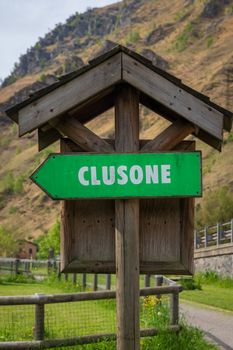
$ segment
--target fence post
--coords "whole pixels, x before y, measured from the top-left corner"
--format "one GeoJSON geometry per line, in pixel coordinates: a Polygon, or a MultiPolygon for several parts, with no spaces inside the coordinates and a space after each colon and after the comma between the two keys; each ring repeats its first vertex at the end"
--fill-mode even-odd
{"type": "MultiPolygon", "coordinates": [[[[159,275],[155,275],[155,282],[156,286],[162,286],[163,282],[163,276],[159,275]]],[[[157,299],[161,299],[161,295],[159,293],[157,296],[157,299]]]]}
{"type": "Polygon", "coordinates": [[[148,274],[144,276],[144,283],[145,287],[150,287],[150,275],[148,274]]]}
{"type": "Polygon", "coordinates": [[[44,338],[44,303],[43,305],[40,301],[40,297],[44,294],[36,294],[38,298],[38,304],[35,305],[35,321],[34,336],[35,340],[43,340],[44,338]]]}
{"type": "Polygon", "coordinates": [[[20,261],[19,259],[15,259],[15,273],[16,275],[20,273],[19,271],[19,267],[20,261]]]}
{"type": "Polygon", "coordinates": [[[220,228],[220,224],[218,221],[217,226],[217,244],[218,246],[221,242],[221,238],[220,236],[221,234],[220,228]]]}
{"type": "Polygon", "coordinates": [[[173,292],[171,295],[170,304],[171,320],[170,318],[171,325],[177,325],[179,321],[179,292],[173,292]]]}
{"type": "Polygon", "coordinates": [[[195,228],[194,233],[194,249],[197,249],[198,248],[197,239],[197,231],[195,228]]]}
{"type": "Polygon", "coordinates": [[[208,230],[207,225],[204,230],[205,238],[205,248],[208,247],[208,230]]]}
{"type": "Polygon", "coordinates": [[[76,273],[73,273],[72,277],[72,281],[73,285],[76,285],[77,280],[77,276],[76,273]]]}
{"type": "Polygon", "coordinates": [[[231,243],[233,243],[233,218],[231,221],[231,243]]]}
{"type": "Polygon", "coordinates": [[[106,277],[106,290],[111,290],[111,274],[107,274],[106,277]]]}
{"type": "Polygon", "coordinates": [[[86,275],[84,272],[82,275],[82,286],[84,290],[86,287],[86,275]]]}
{"type": "Polygon", "coordinates": [[[98,275],[96,274],[94,274],[93,286],[93,290],[96,291],[98,290],[98,275]]]}

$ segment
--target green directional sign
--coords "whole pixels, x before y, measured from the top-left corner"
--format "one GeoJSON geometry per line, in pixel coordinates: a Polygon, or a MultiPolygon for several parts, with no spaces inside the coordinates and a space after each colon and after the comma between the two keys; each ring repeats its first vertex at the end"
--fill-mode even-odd
{"type": "Polygon", "coordinates": [[[66,154],[51,154],[37,170],[32,174],[31,179],[49,195],[53,199],[117,198],[144,197],[171,197],[175,196],[182,197],[186,196],[193,197],[197,197],[201,196],[202,189],[201,182],[201,156],[200,152],[183,152],[181,153],[172,152],[168,153],[114,154],[82,154],[78,153],[66,154]]]}

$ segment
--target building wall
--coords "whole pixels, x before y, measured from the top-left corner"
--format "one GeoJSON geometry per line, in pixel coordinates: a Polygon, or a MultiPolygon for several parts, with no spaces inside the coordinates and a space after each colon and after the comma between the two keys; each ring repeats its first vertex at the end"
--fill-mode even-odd
{"type": "Polygon", "coordinates": [[[233,244],[227,244],[212,248],[210,247],[203,249],[199,249],[195,251],[195,260],[194,258],[195,266],[195,272],[199,272],[214,271],[221,276],[227,276],[233,278],[233,244]]]}

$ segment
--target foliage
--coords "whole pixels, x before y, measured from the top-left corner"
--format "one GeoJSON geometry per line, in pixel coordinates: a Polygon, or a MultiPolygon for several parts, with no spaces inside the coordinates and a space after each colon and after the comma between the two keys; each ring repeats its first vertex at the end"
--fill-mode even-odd
{"type": "Polygon", "coordinates": [[[13,274],[8,274],[0,276],[0,285],[9,284],[7,283],[27,284],[36,283],[36,282],[35,278],[31,275],[27,276],[20,274],[17,275],[13,274]]]}
{"type": "Polygon", "coordinates": [[[225,222],[233,218],[233,197],[232,192],[228,186],[224,186],[219,188],[215,191],[211,191],[207,192],[203,198],[202,204],[199,204],[196,208],[196,225],[198,228],[206,225],[210,225],[215,224],[218,222],[225,222]]]}
{"type": "Polygon", "coordinates": [[[40,259],[48,259],[49,251],[51,249],[55,250],[54,251],[55,256],[59,255],[60,251],[60,222],[57,220],[55,224],[49,229],[48,233],[38,238],[36,241],[39,247],[39,251],[36,256],[40,259]]]}
{"type": "Polygon", "coordinates": [[[208,270],[210,271],[208,271],[201,273],[197,273],[195,277],[195,281],[198,283],[202,284],[215,285],[221,288],[229,288],[233,289],[233,279],[229,278],[231,277],[224,276],[220,276],[214,271],[208,270]]]}
{"type": "Polygon", "coordinates": [[[166,349],[173,350],[205,350],[216,349],[216,347],[207,343],[204,339],[203,332],[197,328],[191,327],[184,323],[186,322],[181,322],[181,330],[178,334],[174,333],[169,333],[165,331],[161,331],[157,336],[153,337],[145,338],[145,340],[142,340],[142,349],[145,350],[168,350],[166,349]]]}
{"type": "Polygon", "coordinates": [[[8,171],[3,179],[2,187],[2,192],[4,192],[6,194],[17,194],[22,193],[24,189],[23,184],[25,177],[24,175],[21,175],[17,177],[13,175],[12,171],[8,171]]]}
{"type": "Polygon", "coordinates": [[[179,52],[181,52],[185,50],[190,43],[190,40],[193,34],[194,30],[193,24],[192,23],[188,23],[185,27],[183,31],[178,35],[174,44],[174,48],[179,52]]]}
{"type": "Polygon", "coordinates": [[[9,257],[15,255],[13,254],[17,251],[18,245],[18,243],[16,239],[16,233],[7,229],[1,225],[0,226],[0,256],[5,256],[9,257]]]}
{"type": "Polygon", "coordinates": [[[140,35],[137,31],[133,31],[131,30],[127,36],[126,39],[126,45],[134,44],[140,40],[140,35]]]}
{"type": "Polygon", "coordinates": [[[209,36],[207,39],[207,48],[210,48],[213,44],[214,40],[212,36],[209,36]]]}
{"type": "Polygon", "coordinates": [[[184,290],[194,290],[196,289],[201,290],[201,281],[199,279],[195,279],[191,277],[190,279],[189,277],[187,278],[181,277],[180,282],[180,283],[182,286],[184,290]]]}

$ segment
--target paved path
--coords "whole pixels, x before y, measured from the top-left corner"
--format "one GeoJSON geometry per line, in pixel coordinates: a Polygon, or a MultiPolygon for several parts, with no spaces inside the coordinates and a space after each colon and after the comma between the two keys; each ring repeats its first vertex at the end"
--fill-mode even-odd
{"type": "Polygon", "coordinates": [[[218,345],[220,349],[229,350],[233,350],[233,312],[227,312],[221,311],[203,306],[199,304],[190,303],[182,301],[180,306],[181,314],[183,314],[188,323],[194,326],[201,328],[206,334],[209,339],[214,341],[218,345]]]}

